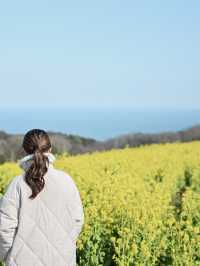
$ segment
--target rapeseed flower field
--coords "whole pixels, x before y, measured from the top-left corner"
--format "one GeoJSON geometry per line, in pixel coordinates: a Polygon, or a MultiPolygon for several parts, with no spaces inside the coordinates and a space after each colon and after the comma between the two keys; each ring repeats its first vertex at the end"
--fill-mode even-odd
{"type": "MultiPolygon", "coordinates": [[[[69,173],[77,184],[83,202],[85,217],[85,223],[77,243],[77,257],[79,266],[111,266],[115,265],[126,266],[176,265],[185,266],[200,265],[200,142],[196,141],[188,143],[160,144],[149,145],[137,148],[113,149],[109,151],[89,153],[80,155],[72,156],[65,154],[57,156],[54,166],[69,173]]],[[[0,195],[4,193],[6,187],[13,177],[21,173],[19,166],[15,163],[8,162],[0,165],[0,195]]]]}

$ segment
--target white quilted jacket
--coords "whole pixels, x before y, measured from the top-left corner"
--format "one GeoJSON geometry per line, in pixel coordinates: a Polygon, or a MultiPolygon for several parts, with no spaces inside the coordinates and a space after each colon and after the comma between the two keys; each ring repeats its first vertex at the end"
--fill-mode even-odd
{"type": "Polygon", "coordinates": [[[43,190],[32,200],[27,198],[31,194],[31,190],[24,180],[24,174],[14,177],[7,188],[4,196],[0,198],[0,261],[5,261],[7,266],[76,266],[76,241],[82,229],[84,218],[83,208],[79,192],[71,176],[65,172],[57,169],[50,163],[47,172],[44,177],[46,183],[43,190]]]}

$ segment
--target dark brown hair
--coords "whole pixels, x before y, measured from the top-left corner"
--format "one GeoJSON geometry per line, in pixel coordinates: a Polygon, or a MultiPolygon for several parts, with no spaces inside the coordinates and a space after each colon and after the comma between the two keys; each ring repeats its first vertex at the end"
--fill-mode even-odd
{"type": "Polygon", "coordinates": [[[44,155],[44,152],[48,152],[51,147],[51,143],[48,135],[44,130],[38,129],[32,129],[25,134],[23,141],[23,145],[24,151],[28,154],[34,154],[33,160],[31,165],[25,173],[25,180],[30,187],[32,191],[32,195],[28,198],[34,199],[40,191],[44,188],[45,183],[44,176],[48,169],[48,166],[49,162],[48,157],[44,155]]]}

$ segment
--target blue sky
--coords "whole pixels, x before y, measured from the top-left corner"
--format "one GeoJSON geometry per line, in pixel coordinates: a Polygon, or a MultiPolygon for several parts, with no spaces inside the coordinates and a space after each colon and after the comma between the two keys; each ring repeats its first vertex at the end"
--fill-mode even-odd
{"type": "Polygon", "coordinates": [[[130,107],[187,108],[199,108],[200,96],[200,77],[199,73],[200,65],[200,1],[125,1],[103,1],[64,1],[59,0],[55,1],[22,1],[2,1],[0,5],[0,106],[88,106],[130,107]]]}

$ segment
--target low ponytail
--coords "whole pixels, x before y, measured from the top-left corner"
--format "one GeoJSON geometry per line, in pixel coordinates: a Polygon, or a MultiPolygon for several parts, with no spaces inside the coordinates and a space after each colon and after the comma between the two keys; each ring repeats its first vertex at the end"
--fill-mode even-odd
{"type": "Polygon", "coordinates": [[[28,198],[34,199],[32,198],[35,198],[40,191],[44,188],[45,182],[44,176],[48,170],[49,160],[47,156],[44,153],[48,151],[51,147],[50,141],[48,136],[46,132],[42,130],[37,129],[33,129],[26,134],[24,138],[23,145],[24,150],[29,154],[34,154],[32,161],[32,163],[25,173],[25,180],[30,187],[32,191],[32,195],[28,198]]]}

